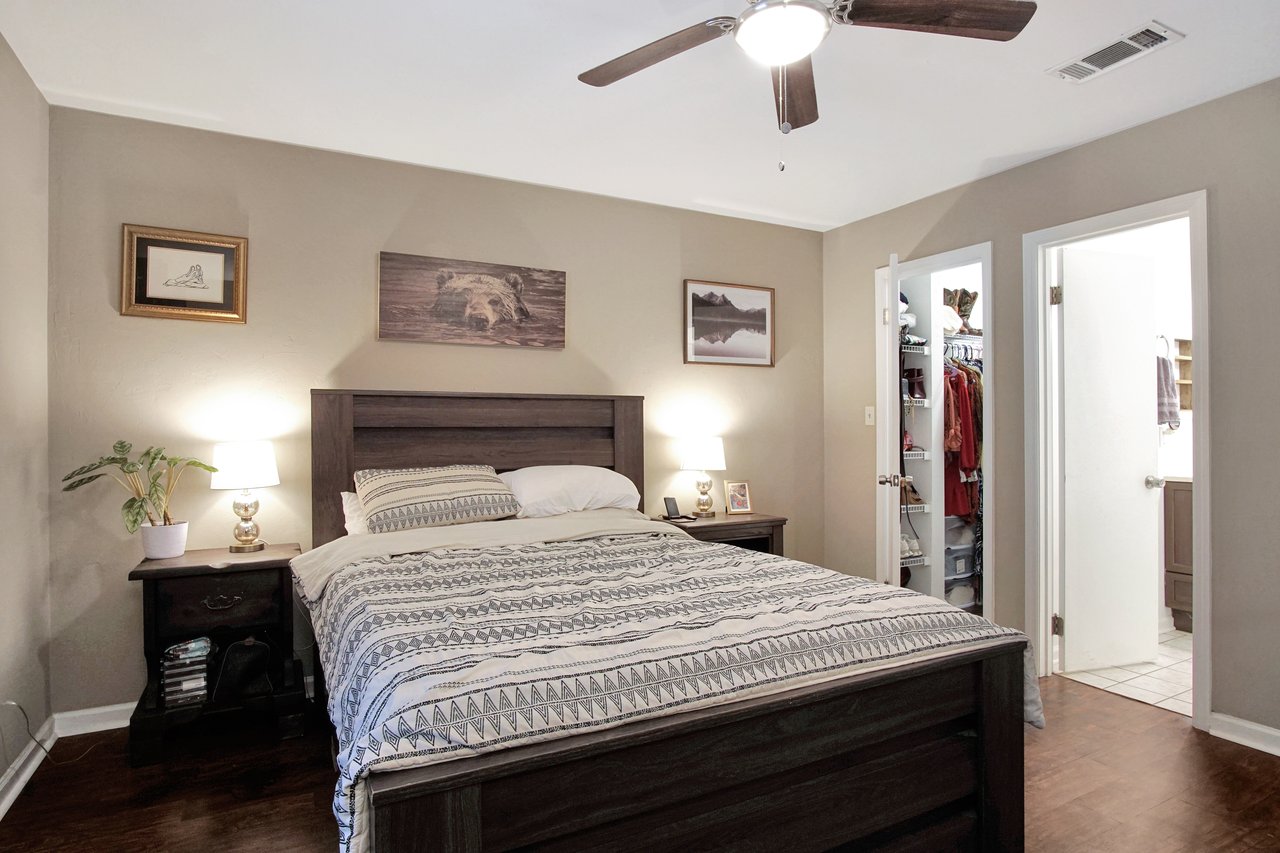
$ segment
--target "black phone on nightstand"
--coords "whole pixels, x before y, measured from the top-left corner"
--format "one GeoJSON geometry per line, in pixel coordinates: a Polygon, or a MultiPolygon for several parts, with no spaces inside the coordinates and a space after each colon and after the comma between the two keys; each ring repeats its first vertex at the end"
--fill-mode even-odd
{"type": "Polygon", "coordinates": [[[680,513],[676,500],[671,497],[664,497],[664,502],[666,510],[665,520],[687,520],[691,521],[696,520],[693,516],[685,515],[680,513]]]}

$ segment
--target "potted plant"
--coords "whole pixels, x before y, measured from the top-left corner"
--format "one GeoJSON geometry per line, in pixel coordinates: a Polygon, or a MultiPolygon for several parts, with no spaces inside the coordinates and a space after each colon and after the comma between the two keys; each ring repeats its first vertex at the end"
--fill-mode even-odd
{"type": "Polygon", "coordinates": [[[121,508],[124,522],[129,534],[141,530],[145,558],[162,559],[181,556],[185,551],[189,522],[175,522],[169,512],[171,498],[182,474],[188,468],[193,467],[215,473],[215,468],[194,458],[165,455],[163,447],[149,447],[133,461],[129,457],[134,445],[125,441],[118,441],[113,445],[112,454],[75,470],[63,478],[65,492],[73,491],[100,478],[109,476],[131,494],[121,508]]]}

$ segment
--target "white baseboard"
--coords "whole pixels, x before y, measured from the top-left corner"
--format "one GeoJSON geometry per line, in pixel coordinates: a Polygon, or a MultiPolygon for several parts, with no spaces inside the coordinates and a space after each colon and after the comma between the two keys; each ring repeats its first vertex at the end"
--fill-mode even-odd
{"type": "MultiPolygon", "coordinates": [[[[0,820],[4,817],[40,764],[45,756],[35,742],[28,740],[26,746],[15,761],[8,767],[0,778],[0,820]]],[[[37,739],[48,749],[52,748],[57,739],[54,720],[51,716],[36,733],[37,739]]]]}
{"type": "Polygon", "coordinates": [[[136,703],[124,703],[120,704],[58,713],[54,714],[54,728],[59,738],[93,733],[127,727],[136,703]]]}
{"type": "Polygon", "coordinates": [[[1215,712],[1210,715],[1209,734],[1249,747],[1280,756],[1280,730],[1220,713],[1215,712]]]}

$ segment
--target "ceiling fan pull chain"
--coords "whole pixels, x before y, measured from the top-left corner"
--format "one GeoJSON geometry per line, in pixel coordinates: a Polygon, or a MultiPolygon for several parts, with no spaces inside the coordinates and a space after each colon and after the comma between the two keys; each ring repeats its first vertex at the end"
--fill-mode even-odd
{"type": "Polygon", "coordinates": [[[784,139],[791,129],[787,116],[787,66],[782,66],[778,68],[779,78],[779,85],[778,89],[779,97],[779,114],[782,118],[779,127],[783,134],[779,139],[779,151],[778,170],[783,173],[786,168],[786,163],[782,153],[784,139]]]}
{"type": "Polygon", "coordinates": [[[779,66],[779,76],[780,80],[779,91],[779,114],[781,117],[779,128],[784,135],[789,133],[792,129],[787,110],[788,104],[788,66],[779,66]]]}

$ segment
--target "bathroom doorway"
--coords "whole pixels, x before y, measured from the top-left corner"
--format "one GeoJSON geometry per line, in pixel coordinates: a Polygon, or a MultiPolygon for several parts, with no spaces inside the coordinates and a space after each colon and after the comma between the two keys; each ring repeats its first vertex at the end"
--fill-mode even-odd
{"type": "Polygon", "coordinates": [[[1028,236],[1028,263],[1034,262],[1035,299],[1028,299],[1028,319],[1037,321],[1028,338],[1028,409],[1029,539],[1028,624],[1037,640],[1040,669],[1191,717],[1198,706],[1196,652],[1207,646],[1207,620],[1201,620],[1208,569],[1199,561],[1197,508],[1207,504],[1197,451],[1206,446],[1195,427],[1206,424],[1207,393],[1195,383],[1207,378],[1197,308],[1197,227],[1203,227],[1187,204],[1167,204],[1162,210],[1139,209],[1028,236]]]}

